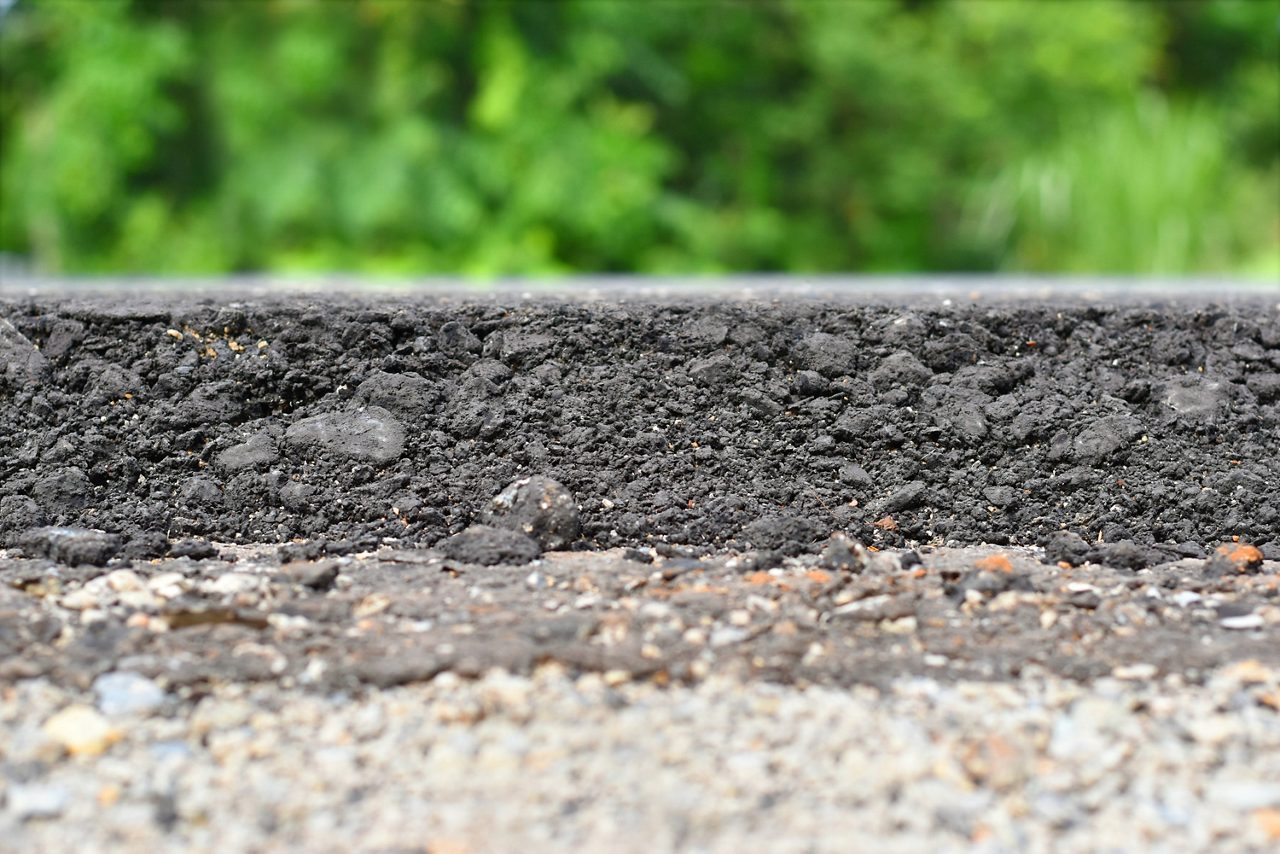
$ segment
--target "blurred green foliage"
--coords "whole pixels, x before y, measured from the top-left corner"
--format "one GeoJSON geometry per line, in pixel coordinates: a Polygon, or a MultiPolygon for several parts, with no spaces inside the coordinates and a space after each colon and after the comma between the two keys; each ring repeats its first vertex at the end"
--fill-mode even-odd
{"type": "Polygon", "coordinates": [[[1280,0],[1142,3],[1119,0],[757,0],[588,0],[492,2],[409,0],[16,0],[0,21],[0,251],[26,255],[48,272],[186,272],[338,270],[385,273],[548,274],[572,272],[873,271],[986,270],[1133,272],[1213,271],[1280,275],[1280,0]]]}

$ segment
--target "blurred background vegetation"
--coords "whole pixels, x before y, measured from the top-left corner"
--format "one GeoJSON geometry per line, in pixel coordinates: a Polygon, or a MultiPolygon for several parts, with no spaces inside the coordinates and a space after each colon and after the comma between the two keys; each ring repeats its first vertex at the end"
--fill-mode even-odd
{"type": "Polygon", "coordinates": [[[346,271],[403,274],[999,271],[1280,275],[1280,0],[1129,2],[1125,0],[775,0],[517,0],[0,0],[0,249],[46,272],[346,271]]]}

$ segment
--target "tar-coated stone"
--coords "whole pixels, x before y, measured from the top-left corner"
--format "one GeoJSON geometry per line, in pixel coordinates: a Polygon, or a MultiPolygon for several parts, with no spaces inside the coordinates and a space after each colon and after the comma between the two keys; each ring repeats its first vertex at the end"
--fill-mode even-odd
{"type": "Polygon", "coordinates": [[[20,538],[20,546],[29,557],[43,557],[71,566],[83,565],[104,566],[119,553],[123,544],[120,536],[99,530],[61,527],[46,527],[29,531],[20,538]]]}
{"type": "Polygon", "coordinates": [[[281,568],[281,573],[293,582],[314,590],[325,590],[331,588],[339,575],[340,567],[338,560],[332,559],[311,561],[298,561],[285,564],[281,568]]]}
{"type": "Polygon", "coordinates": [[[0,545],[10,545],[15,543],[19,536],[18,532],[42,526],[46,521],[44,513],[36,502],[31,498],[20,495],[8,495],[0,499],[0,519],[7,520],[12,532],[5,536],[0,536],[0,545]]]}
{"type": "Polygon", "coordinates": [[[37,381],[49,370],[48,359],[5,318],[0,317],[0,382],[15,387],[37,381]]]}
{"type": "Polygon", "coordinates": [[[745,525],[740,536],[748,548],[774,550],[793,555],[811,549],[820,539],[823,533],[821,527],[808,520],[785,515],[771,515],[745,525]]]}
{"type": "Polygon", "coordinates": [[[217,556],[217,550],[209,541],[192,538],[187,538],[175,542],[170,546],[169,553],[171,557],[185,557],[197,560],[212,558],[217,556]]]}
{"type": "Polygon", "coordinates": [[[414,373],[397,374],[377,371],[356,388],[355,400],[363,404],[380,407],[407,421],[414,421],[428,414],[437,403],[440,393],[438,385],[414,373]]]}
{"type": "Polygon", "coordinates": [[[276,460],[278,455],[274,440],[266,432],[254,434],[245,440],[222,451],[216,458],[217,466],[228,472],[234,472],[266,465],[276,460]]]}
{"type": "Polygon", "coordinates": [[[1041,544],[1045,551],[1045,560],[1050,563],[1066,563],[1072,566],[1078,566],[1087,561],[1091,546],[1081,537],[1072,531],[1056,531],[1044,539],[1041,544]]]}
{"type": "Polygon", "coordinates": [[[542,555],[538,543],[530,537],[517,531],[483,525],[474,525],[444,540],[438,545],[447,557],[460,562],[490,566],[501,564],[518,565],[528,563],[542,555]]]}
{"type": "Polygon", "coordinates": [[[300,420],[286,429],[285,438],[289,446],[305,454],[316,452],[333,457],[365,461],[378,465],[385,465],[397,459],[404,452],[405,432],[399,421],[386,410],[379,407],[369,407],[361,411],[342,413],[325,413],[300,420]]]}
{"type": "Polygon", "coordinates": [[[825,569],[848,572],[860,572],[866,567],[866,553],[861,545],[841,534],[832,536],[822,551],[819,558],[819,565],[825,569]]]}
{"type": "Polygon", "coordinates": [[[514,481],[494,497],[480,519],[487,525],[519,531],[532,538],[545,550],[563,549],[578,539],[580,532],[579,512],[573,496],[563,485],[546,476],[535,476],[514,481]]]}
{"type": "Polygon", "coordinates": [[[1152,549],[1141,547],[1128,539],[1113,543],[1097,543],[1088,551],[1087,560],[1105,566],[1136,570],[1161,562],[1163,555],[1152,549]]]}

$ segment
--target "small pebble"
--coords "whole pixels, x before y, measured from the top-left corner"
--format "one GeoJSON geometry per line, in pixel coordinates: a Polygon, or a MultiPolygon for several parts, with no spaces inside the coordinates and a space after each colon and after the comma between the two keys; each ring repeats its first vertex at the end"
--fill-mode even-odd
{"type": "Polygon", "coordinates": [[[152,680],[138,673],[127,671],[119,671],[102,674],[94,680],[93,688],[97,696],[97,704],[100,711],[107,715],[148,714],[158,709],[165,701],[165,692],[152,680]]]}
{"type": "Polygon", "coordinates": [[[69,804],[70,796],[66,789],[58,785],[46,784],[18,784],[10,787],[7,792],[7,803],[9,812],[22,821],[38,819],[56,818],[62,814],[69,804]]]}
{"type": "Polygon", "coordinates": [[[106,718],[92,707],[85,705],[73,705],[65,708],[48,719],[41,728],[45,735],[73,755],[95,756],[102,753],[120,738],[120,732],[113,728],[106,718]]]}

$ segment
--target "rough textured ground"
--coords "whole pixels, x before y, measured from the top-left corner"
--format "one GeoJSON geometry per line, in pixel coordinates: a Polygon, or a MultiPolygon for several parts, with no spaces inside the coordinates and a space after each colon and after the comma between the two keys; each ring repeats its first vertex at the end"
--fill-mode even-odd
{"type": "Polygon", "coordinates": [[[23,850],[374,851],[844,851],[853,845],[891,851],[1274,850],[1280,829],[1280,566],[1233,542],[1214,555],[1137,570],[1051,561],[1043,549],[981,548],[864,552],[836,539],[819,554],[762,562],[758,554],[655,558],[647,553],[554,552],[523,566],[463,564],[431,549],[283,561],[277,548],[218,546],[216,557],[138,560],[125,567],[68,567],[44,560],[0,556],[0,834],[23,850]]]}
{"type": "Polygon", "coordinates": [[[26,296],[0,290],[0,837],[26,850],[298,850],[424,851],[591,850],[1271,850],[1280,839],[1280,311],[1265,293],[1233,302],[975,304],[965,300],[560,300],[545,298],[26,296]]]}
{"type": "Polygon", "coordinates": [[[0,359],[7,406],[0,408],[0,536],[10,543],[35,524],[73,524],[122,533],[137,556],[161,556],[164,536],[281,543],[300,536],[376,546],[385,539],[425,546],[466,527],[490,498],[520,475],[549,475],[567,486],[581,506],[584,543],[599,547],[666,543],[800,550],[841,529],[867,543],[1032,543],[1064,527],[1091,541],[1202,545],[1239,534],[1280,558],[1280,311],[1263,297],[1231,305],[1015,305],[685,301],[656,303],[293,297],[233,301],[154,296],[135,298],[0,298],[0,359]]]}
{"type": "Polygon", "coordinates": [[[32,679],[0,694],[0,723],[11,736],[7,809],[0,812],[0,831],[15,850],[348,851],[739,851],[833,852],[857,849],[899,852],[1274,851],[1280,836],[1280,722],[1277,671],[1237,664],[1216,670],[1202,686],[1172,679],[1078,683],[1045,676],[1013,685],[904,681],[884,690],[797,688],[716,678],[677,691],[542,668],[530,678],[493,674],[472,683],[449,678],[372,693],[363,702],[290,692],[274,685],[217,687],[189,707],[167,700],[158,708],[104,715],[113,744],[104,755],[64,758],[32,724],[83,697],[32,679]]]}

